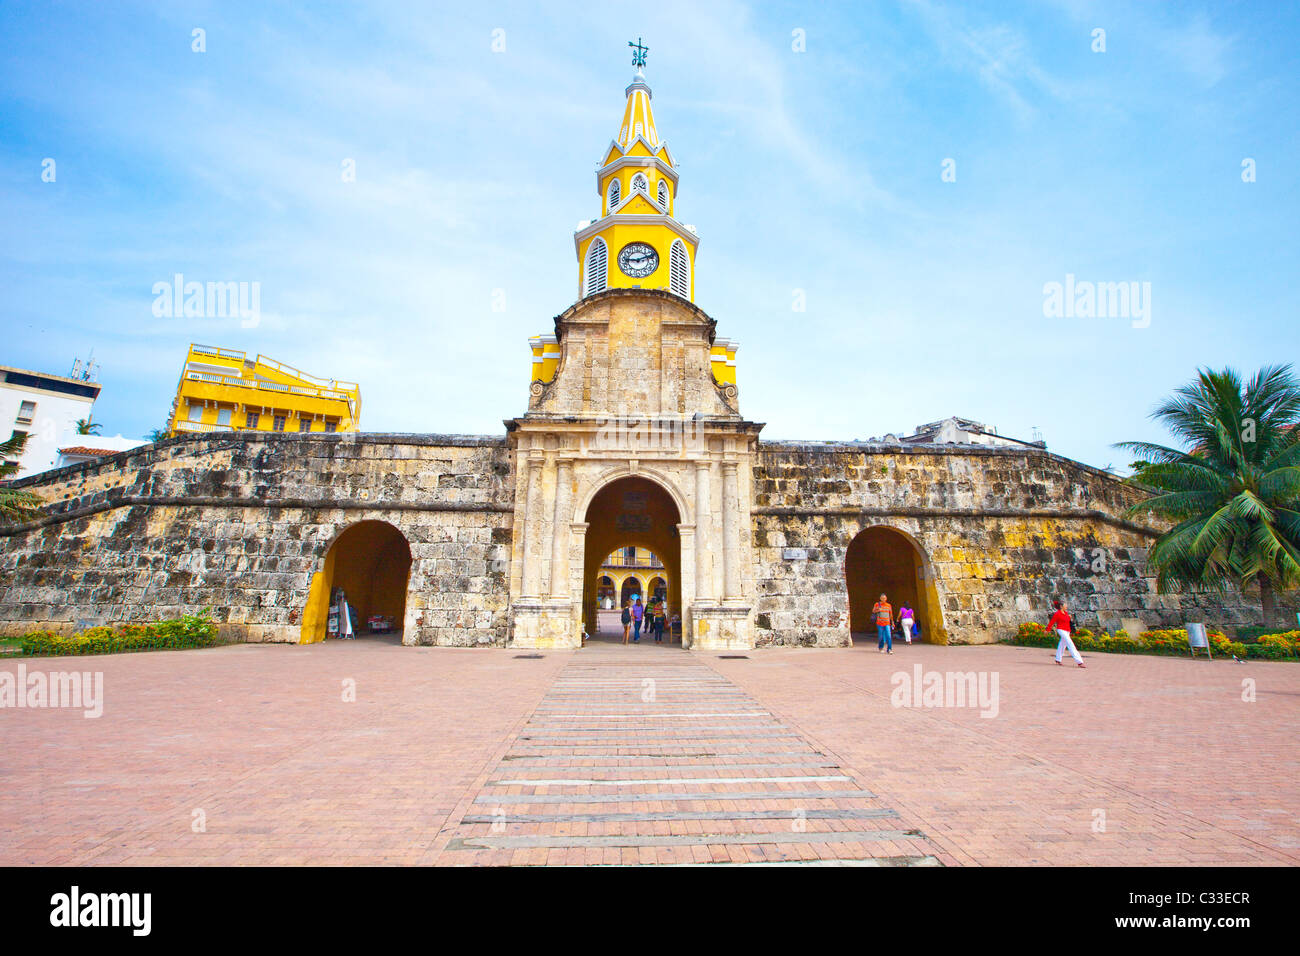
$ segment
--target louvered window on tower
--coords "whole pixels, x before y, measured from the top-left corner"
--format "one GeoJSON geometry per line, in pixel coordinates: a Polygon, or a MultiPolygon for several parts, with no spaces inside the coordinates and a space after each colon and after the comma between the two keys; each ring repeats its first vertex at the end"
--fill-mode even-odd
{"type": "Polygon", "coordinates": [[[620,181],[616,178],[611,181],[608,190],[608,199],[607,206],[611,213],[620,201],[620,181]]]}
{"type": "Polygon", "coordinates": [[[585,272],[585,295],[590,295],[605,290],[607,283],[607,248],[605,243],[602,239],[598,238],[591,243],[587,256],[585,272]]]}
{"type": "Polygon", "coordinates": [[[638,173],[633,177],[632,186],[634,190],[639,190],[643,192],[648,192],[648,182],[646,178],[643,174],[638,173]]]}
{"type": "Polygon", "coordinates": [[[669,202],[668,188],[664,180],[660,180],[658,184],[657,191],[659,204],[667,210],[669,202]]]}
{"type": "Polygon", "coordinates": [[[690,282],[690,268],[688,255],[683,242],[679,239],[673,242],[670,252],[670,287],[672,292],[685,298],[689,298],[690,282]]]}

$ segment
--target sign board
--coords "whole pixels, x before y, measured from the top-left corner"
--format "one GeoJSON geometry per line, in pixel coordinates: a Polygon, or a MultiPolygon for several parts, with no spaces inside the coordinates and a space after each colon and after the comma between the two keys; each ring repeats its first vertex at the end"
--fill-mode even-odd
{"type": "Polygon", "coordinates": [[[800,548],[785,548],[782,552],[782,556],[783,560],[791,561],[796,560],[807,560],[807,550],[800,548]]]}
{"type": "Polygon", "coordinates": [[[1205,626],[1203,623],[1187,623],[1186,628],[1189,642],[1189,646],[1194,657],[1196,649],[1201,648],[1205,649],[1208,655],[1212,656],[1211,653],[1205,626]]]}

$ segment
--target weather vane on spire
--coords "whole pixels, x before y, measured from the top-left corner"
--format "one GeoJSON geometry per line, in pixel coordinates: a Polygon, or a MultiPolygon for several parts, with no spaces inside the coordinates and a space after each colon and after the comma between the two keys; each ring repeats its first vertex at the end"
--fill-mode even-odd
{"type": "Polygon", "coordinates": [[[640,36],[635,43],[628,41],[628,46],[634,48],[633,67],[642,68],[646,65],[646,55],[648,52],[648,47],[642,45],[640,36]]]}

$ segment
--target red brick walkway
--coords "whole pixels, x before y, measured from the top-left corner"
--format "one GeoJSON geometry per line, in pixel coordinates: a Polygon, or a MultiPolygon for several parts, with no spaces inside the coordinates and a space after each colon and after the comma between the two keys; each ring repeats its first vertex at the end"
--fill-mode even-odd
{"type": "Polygon", "coordinates": [[[1300,666],[1094,655],[1087,670],[1055,667],[1047,650],[902,646],[891,658],[872,650],[753,650],[741,661],[665,648],[600,646],[530,658],[509,650],[408,648],[366,640],[299,647],[273,645],[26,662],[27,669],[103,671],[105,715],[88,721],[77,709],[0,709],[0,864],[628,862],[936,859],[948,864],[1057,863],[1295,864],[1300,858],[1300,751],[1293,732],[1300,714],[1300,666]],[[920,663],[925,672],[980,671],[999,675],[999,715],[982,719],[978,708],[901,708],[890,705],[891,677],[920,663]],[[1255,703],[1241,700],[1246,677],[1258,683],[1255,703]],[[640,701],[646,676],[656,677],[654,701],[640,701]],[[347,681],[355,682],[356,701],[343,701],[347,681]]]}
{"type": "Polygon", "coordinates": [[[911,865],[939,862],[925,838],[841,767],[835,757],[814,747],[729,680],[710,669],[701,657],[669,647],[594,644],[566,665],[536,711],[442,842],[442,863],[518,865],[748,863],[781,862],[911,865]]]}

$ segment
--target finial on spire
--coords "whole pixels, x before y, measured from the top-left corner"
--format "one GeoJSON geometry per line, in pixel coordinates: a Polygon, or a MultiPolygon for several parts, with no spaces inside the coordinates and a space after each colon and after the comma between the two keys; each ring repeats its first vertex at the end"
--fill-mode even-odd
{"type": "Polygon", "coordinates": [[[628,41],[628,46],[633,48],[634,52],[633,57],[633,66],[639,70],[645,67],[646,63],[646,56],[649,48],[643,45],[639,36],[635,44],[631,41],[628,41]]]}

